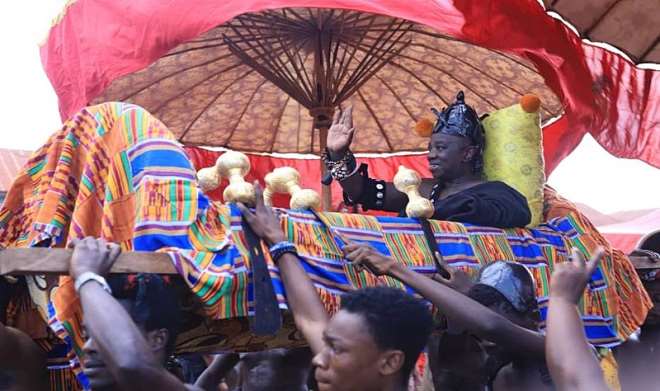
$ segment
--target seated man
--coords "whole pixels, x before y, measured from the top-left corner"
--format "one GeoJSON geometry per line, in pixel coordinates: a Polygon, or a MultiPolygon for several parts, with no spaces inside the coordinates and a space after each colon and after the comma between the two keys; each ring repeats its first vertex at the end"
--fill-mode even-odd
{"type": "MultiPolygon", "coordinates": [[[[164,368],[164,363],[173,350],[179,317],[179,306],[174,292],[166,287],[162,278],[156,275],[138,275],[133,282],[124,277],[111,278],[109,285],[102,276],[108,273],[119,253],[119,246],[89,237],[82,240],[73,240],[74,250],[69,269],[82,303],[86,338],[82,362],[83,370],[89,380],[92,390],[201,390],[202,388],[185,385],[164,368]]],[[[233,366],[237,357],[231,355],[227,363],[221,363],[215,370],[222,372],[224,368],[233,366]]],[[[217,383],[204,389],[217,391],[217,383]]]]}
{"type": "MultiPolygon", "coordinates": [[[[344,248],[347,259],[364,266],[376,274],[394,277],[411,287],[438,307],[439,311],[450,321],[466,330],[470,338],[476,339],[481,349],[465,349],[473,354],[470,360],[451,358],[457,363],[473,363],[473,367],[463,369],[482,381],[473,389],[512,390],[552,389],[552,383],[545,365],[545,340],[543,335],[537,331],[538,314],[534,292],[534,282],[528,270],[523,265],[507,262],[496,262],[484,267],[476,284],[465,295],[449,287],[451,279],[442,284],[427,278],[384,256],[369,246],[361,244],[350,244],[344,248]]],[[[467,341],[463,346],[471,346],[467,341]]],[[[457,371],[461,368],[451,368],[457,371]]]]}
{"type": "Polygon", "coordinates": [[[278,219],[272,210],[264,205],[261,188],[256,184],[257,204],[255,213],[240,205],[243,216],[257,235],[269,245],[271,256],[278,265],[290,308],[293,314],[296,325],[305,337],[314,355],[312,362],[315,368],[315,377],[319,390],[403,391],[407,389],[408,380],[417,359],[428,339],[432,324],[430,312],[425,304],[402,291],[391,288],[377,287],[358,290],[345,294],[342,298],[340,311],[330,319],[312,283],[295,253],[295,246],[287,241],[278,219]]]}
{"type": "MultiPolygon", "coordinates": [[[[523,227],[530,223],[531,215],[525,196],[502,182],[485,182],[482,177],[484,138],[484,131],[476,112],[464,102],[463,92],[459,92],[456,102],[440,112],[434,109],[437,119],[429,144],[428,162],[433,179],[424,181],[419,192],[432,201],[435,208],[434,219],[454,221],[501,228],[523,227]]],[[[359,169],[349,148],[354,132],[351,107],[343,113],[337,112],[328,133],[327,150],[323,157],[329,172],[339,183],[350,200],[366,208],[396,212],[404,210],[407,203],[407,196],[400,192],[390,183],[369,178],[364,170],[359,169]]]]}

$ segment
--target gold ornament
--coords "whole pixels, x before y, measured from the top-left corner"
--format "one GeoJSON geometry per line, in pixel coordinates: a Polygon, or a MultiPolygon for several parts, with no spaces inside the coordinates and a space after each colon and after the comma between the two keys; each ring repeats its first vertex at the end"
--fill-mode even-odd
{"type": "Polygon", "coordinates": [[[217,189],[220,185],[221,181],[221,177],[216,167],[212,165],[212,167],[203,168],[198,171],[196,175],[199,186],[203,192],[208,192],[217,189]]]}
{"type": "Polygon", "coordinates": [[[419,188],[421,184],[421,179],[418,173],[401,165],[393,181],[395,188],[399,191],[405,193],[408,197],[409,201],[406,207],[406,213],[408,217],[421,218],[429,218],[433,216],[434,212],[434,208],[431,201],[421,196],[419,192],[419,188]]]}
{"type": "Polygon", "coordinates": [[[300,182],[300,174],[294,168],[288,167],[279,167],[272,172],[266,175],[264,179],[266,184],[264,192],[264,200],[267,205],[272,205],[272,195],[276,193],[287,193],[291,195],[290,206],[291,209],[319,209],[321,200],[319,195],[316,191],[309,189],[302,189],[299,184],[300,182]]]}
{"type": "Polygon", "coordinates": [[[229,184],[225,189],[223,193],[224,202],[241,202],[248,205],[254,205],[256,197],[254,188],[252,184],[246,182],[244,178],[250,170],[251,166],[248,157],[243,153],[232,151],[228,151],[219,157],[216,163],[217,170],[220,176],[229,179],[229,184]]]}

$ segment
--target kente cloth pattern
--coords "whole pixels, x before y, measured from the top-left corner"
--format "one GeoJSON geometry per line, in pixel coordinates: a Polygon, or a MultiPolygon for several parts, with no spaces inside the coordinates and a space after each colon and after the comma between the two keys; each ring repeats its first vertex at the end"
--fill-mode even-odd
{"type": "Polygon", "coordinates": [[[649,295],[629,258],[621,251],[612,247],[604,237],[589,220],[589,219],[580,212],[575,204],[562,197],[551,187],[546,186],[544,190],[544,198],[545,202],[544,213],[545,221],[570,216],[583,228],[583,235],[588,237],[604,249],[611,262],[611,271],[613,280],[616,281],[614,290],[608,290],[612,313],[616,313],[620,323],[625,328],[619,332],[623,335],[630,335],[634,330],[627,325],[640,325],[644,323],[648,313],[653,307],[653,303],[649,295]]]}
{"type": "MultiPolygon", "coordinates": [[[[117,242],[124,251],[167,251],[181,276],[201,305],[201,309],[189,316],[177,344],[178,351],[197,351],[210,348],[242,351],[305,344],[289,320],[275,336],[255,337],[249,333],[246,318],[253,310],[251,271],[239,210],[233,206],[213,203],[197,188],[194,170],[184,151],[164,125],[138,106],[120,103],[108,103],[83,109],[66,122],[30,160],[11,188],[0,214],[0,246],[28,247],[49,241],[52,246],[63,246],[72,238],[94,236],[117,242]]],[[[313,281],[328,311],[337,311],[340,293],[352,289],[380,284],[411,290],[392,278],[375,276],[355,268],[344,261],[341,250],[345,240],[369,243],[384,254],[423,274],[435,271],[420,225],[414,219],[333,213],[320,213],[323,223],[308,211],[282,211],[282,226],[299,251],[303,266],[313,281]]],[[[534,276],[541,313],[545,320],[550,275],[555,263],[565,261],[572,246],[589,256],[600,242],[591,233],[593,228],[572,212],[532,230],[518,229],[504,230],[443,221],[431,221],[440,251],[451,267],[459,267],[474,275],[482,265],[499,260],[516,260],[529,268],[534,276]]],[[[612,346],[624,340],[643,322],[648,306],[643,291],[633,291],[639,282],[628,260],[606,256],[590,283],[580,307],[589,341],[600,346],[612,346]]],[[[62,277],[56,290],[47,292],[53,298],[48,308],[50,327],[69,345],[71,366],[78,374],[81,349],[81,308],[70,277],[62,277]]],[[[280,308],[286,308],[285,293],[276,267],[266,254],[280,308]]]]}

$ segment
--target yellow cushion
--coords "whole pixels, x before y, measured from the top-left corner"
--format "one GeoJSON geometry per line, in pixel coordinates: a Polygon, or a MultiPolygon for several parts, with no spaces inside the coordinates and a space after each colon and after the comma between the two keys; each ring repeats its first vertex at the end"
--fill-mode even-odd
{"type": "Polygon", "coordinates": [[[529,104],[530,99],[538,102],[538,98],[526,95],[521,101],[530,112],[526,112],[520,104],[515,105],[495,111],[482,121],[485,131],[484,172],[487,180],[494,181],[502,181],[515,189],[526,197],[532,214],[530,226],[538,226],[543,220],[543,188],[545,181],[544,164],[542,150],[542,133],[540,124],[539,105],[529,104]]]}

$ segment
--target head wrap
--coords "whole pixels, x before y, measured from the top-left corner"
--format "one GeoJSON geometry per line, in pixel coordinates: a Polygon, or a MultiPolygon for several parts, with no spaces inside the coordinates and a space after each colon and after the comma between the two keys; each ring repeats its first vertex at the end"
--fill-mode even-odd
{"type": "Polygon", "coordinates": [[[436,116],[437,120],[433,128],[432,133],[441,133],[458,136],[469,139],[472,145],[483,147],[484,141],[484,131],[479,117],[474,109],[465,103],[464,94],[461,90],[457,95],[454,103],[440,111],[434,108],[431,109],[436,116]]]}
{"type": "Polygon", "coordinates": [[[483,165],[483,153],[485,141],[484,130],[479,117],[474,109],[465,103],[464,94],[461,90],[457,95],[454,103],[440,111],[434,108],[431,109],[437,118],[436,122],[432,129],[432,134],[440,133],[462,137],[468,139],[472,145],[478,148],[478,152],[473,162],[475,172],[481,172],[483,165]]]}
{"type": "Polygon", "coordinates": [[[498,261],[485,266],[481,269],[477,283],[488,286],[496,290],[503,295],[512,306],[520,313],[527,313],[537,308],[535,289],[535,284],[532,275],[526,267],[520,264],[512,262],[498,261]]]}

